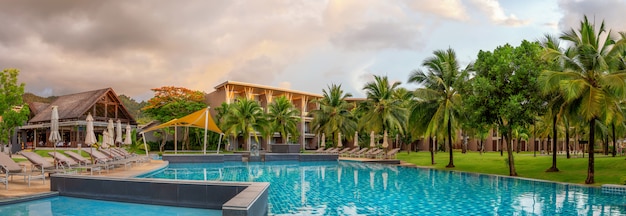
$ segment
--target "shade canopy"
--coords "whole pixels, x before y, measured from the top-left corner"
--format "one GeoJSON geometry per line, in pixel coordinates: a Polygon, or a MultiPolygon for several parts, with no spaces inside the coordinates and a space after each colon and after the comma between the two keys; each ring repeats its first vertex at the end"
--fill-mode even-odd
{"type": "MultiPolygon", "coordinates": [[[[174,119],[160,125],[155,126],[147,129],[141,132],[143,135],[147,132],[168,127],[182,126],[185,127],[193,127],[205,129],[204,138],[203,153],[206,154],[207,138],[207,131],[212,131],[220,134],[220,139],[218,145],[217,152],[219,155],[219,151],[221,142],[221,136],[223,133],[215,123],[212,118],[209,111],[209,107],[202,109],[183,117],[178,119],[174,119]]],[[[144,138],[144,146],[146,144],[144,138]]]]}
{"type": "Polygon", "coordinates": [[[355,132],[354,141],[354,146],[352,147],[359,147],[358,140],[358,132],[359,131],[355,132]]]}
{"type": "Polygon", "coordinates": [[[326,134],[322,133],[321,140],[321,145],[319,145],[323,148],[325,148],[325,135],[326,134]]]}
{"type": "Polygon", "coordinates": [[[206,109],[202,109],[181,118],[171,120],[167,122],[147,129],[143,131],[143,133],[164,128],[178,126],[183,126],[201,128],[218,133],[223,133],[212,119],[211,115],[206,112],[206,109]]]}

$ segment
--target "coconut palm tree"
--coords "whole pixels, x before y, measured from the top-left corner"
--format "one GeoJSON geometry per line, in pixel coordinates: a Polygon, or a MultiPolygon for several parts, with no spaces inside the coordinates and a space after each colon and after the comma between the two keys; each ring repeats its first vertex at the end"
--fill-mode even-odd
{"type": "Polygon", "coordinates": [[[447,50],[438,50],[434,51],[433,56],[424,60],[422,64],[426,69],[426,71],[420,70],[416,70],[411,73],[409,78],[409,82],[424,85],[424,88],[419,88],[415,90],[416,97],[428,102],[438,104],[437,110],[428,120],[429,123],[426,134],[433,134],[437,131],[446,130],[450,157],[449,163],[446,167],[450,168],[454,167],[453,156],[453,140],[454,127],[458,124],[456,120],[459,115],[458,109],[461,104],[461,96],[456,87],[460,85],[467,80],[468,75],[466,71],[461,71],[454,50],[449,49],[447,50]]]}
{"type": "Polygon", "coordinates": [[[404,134],[404,125],[407,118],[407,114],[406,110],[403,106],[403,101],[396,97],[393,96],[401,83],[397,82],[390,83],[388,77],[374,76],[375,81],[366,83],[363,89],[366,91],[367,100],[363,102],[363,107],[364,113],[359,122],[360,128],[365,128],[371,131],[381,132],[386,133],[391,130],[396,130],[399,134],[404,134]]]}
{"type": "Polygon", "coordinates": [[[226,115],[223,118],[223,123],[225,134],[230,134],[236,137],[240,134],[244,137],[244,146],[246,150],[250,150],[250,134],[252,134],[257,143],[258,141],[257,131],[263,134],[268,131],[269,123],[263,109],[257,101],[245,98],[238,98],[235,103],[231,104],[226,115]]]}
{"type": "Polygon", "coordinates": [[[546,88],[559,91],[575,112],[581,116],[589,125],[589,150],[588,173],[585,183],[594,184],[594,153],[596,121],[610,122],[614,119],[621,119],[622,113],[618,104],[624,97],[626,86],[626,72],[622,70],[614,70],[619,63],[620,55],[625,51],[624,39],[618,41],[614,40],[610,31],[606,31],[603,21],[598,29],[585,16],[578,30],[571,29],[570,31],[563,32],[560,38],[570,43],[569,48],[564,52],[553,49],[547,49],[544,56],[549,59],[560,59],[565,63],[562,71],[547,70],[542,72],[538,81],[546,88]]]}
{"type": "Polygon", "coordinates": [[[313,118],[311,123],[313,127],[313,131],[318,134],[323,133],[330,135],[330,134],[334,135],[332,140],[336,140],[337,136],[339,132],[346,134],[353,134],[356,130],[357,123],[351,111],[353,109],[353,105],[347,102],[346,98],[352,97],[351,93],[346,93],[341,89],[341,85],[331,84],[328,88],[323,90],[323,97],[315,101],[320,105],[319,109],[311,111],[313,118]]]}
{"type": "Polygon", "coordinates": [[[287,135],[298,136],[298,131],[297,126],[301,119],[300,116],[300,111],[296,109],[294,105],[284,96],[282,96],[275,99],[269,106],[269,111],[267,115],[269,119],[270,123],[271,132],[279,132],[281,139],[285,143],[287,135]]]}

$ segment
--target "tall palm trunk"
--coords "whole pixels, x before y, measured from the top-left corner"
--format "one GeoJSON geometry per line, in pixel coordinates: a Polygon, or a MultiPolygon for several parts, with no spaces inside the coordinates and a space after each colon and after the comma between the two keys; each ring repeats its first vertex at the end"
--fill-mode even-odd
{"type": "Polygon", "coordinates": [[[589,153],[588,164],[588,173],[587,177],[585,181],[586,184],[591,184],[595,183],[594,178],[594,153],[595,133],[595,118],[592,118],[589,123],[590,124],[589,128],[590,128],[589,134],[588,149],[589,153]]]}
{"type": "Polygon", "coordinates": [[[429,139],[429,146],[431,158],[431,164],[433,165],[435,164],[434,153],[434,148],[433,144],[434,145],[433,139],[431,136],[429,139]]]}
{"type": "Polygon", "coordinates": [[[451,121],[452,120],[448,119],[448,126],[447,130],[448,134],[448,138],[449,156],[449,164],[445,167],[448,168],[454,168],[453,155],[453,147],[451,134],[452,132],[451,125],[451,121]]]}
{"type": "Polygon", "coordinates": [[[616,155],[616,140],[615,127],[614,123],[611,124],[612,130],[612,138],[613,146],[612,153],[612,157],[615,157],[616,155]]]}
{"type": "Polygon", "coordinates": [[[548,170],[547,168],[546,172],[558,172],[559,170],[557,167],[557,156],[556,152],[557,148],[557,142],[558,140],[557,135],[558,137],[557,130],[557,125],[556,127],[557,121],[557,117],[556,114],[553,118],[553,126],[552,130],[553,134],[552,151],[552,165],[548,170]]]}
{"type": "Polygon", "coordinates": [[[569,122],[567,121],[565,121],[565,127],[566,125],[565,134],[566,151],[567,159],[571,158],[570,157],[570,144],[569,127],[569,122]]]}

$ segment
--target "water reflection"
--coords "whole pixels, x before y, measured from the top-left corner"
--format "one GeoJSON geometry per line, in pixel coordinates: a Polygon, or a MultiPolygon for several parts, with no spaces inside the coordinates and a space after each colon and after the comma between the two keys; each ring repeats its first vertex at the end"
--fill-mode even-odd
{"type": "Polygon", "coordinates": [[[317,162],[313,163],[281,162],[267,163],[232,163],[190,166],[186,165],[170,165],[170,168],[153,176],[161,178],[207,180],[212,181],[252,181],[271,182],[270,191],[270,205],[272,214],[279,215],[424,215],[495,215],[580,215],[615,215],[626,214],[623,207],[626,202],[626,198],[622,196],[611,196],[600,193],[598,189],[532,181],[495,176],[485,176],[473,174],[350,162],[317,162]],[[197,177],[194,172],[200,173],[197,177]]]}

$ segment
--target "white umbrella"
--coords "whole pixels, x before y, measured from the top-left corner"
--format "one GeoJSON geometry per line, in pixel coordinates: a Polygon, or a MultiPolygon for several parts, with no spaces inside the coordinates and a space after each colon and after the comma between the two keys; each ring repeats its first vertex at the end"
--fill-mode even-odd
{"type": "Polygon", "coordinates": [[[354,141],[354,147],[359,147],[358,142],[358,131],[355,132],[354,141]]]}
{"type": "Polygon", "coordinates": [[[383,138],[383,142],[382,147],[385,149],[387,149],[389,145],[388,144],[388,138],[387,131],[385,130],[383,138]]]}
{"type": "Polygon", "coordinates": [[[124,145],[125,144],[129,145],[132,144],[131,135],[131,127],[129,123],[126,127],[126,137],[124,141],[124,145]]]}
{"type": "MultiPolygon", "coordinates": [[[[109,146],[113,145],[114,141],[114,123],[112,119],[109,119],[107,127],[107,135],[106,142],[102,142],[106,144],[107,149],[109,146]]],[[[104,137],[104,134],[103,135],[104,137]]]]}
{"type": "Polygon", "coordinates": [[[322,133],[321,141],[321,145],[319,145],[323,148],[325,148],[325,135],[326,134],[322,133]]]}
{"type": "MultiPolygon", "coordinates": [[[[52,107],[51,116],[51,121],[50,126],[51,124],[51,130],[49,140],[53,143],[53,147],[56,155],[56,146],[58,142],[62,140],[62,139],[59,133],[59,123],[58,106],[54,106],[52,107]]],[[[55,165],[56,163],[56,156],[55,158],[55,165]]]]}
{"type": "Polygon", "coordinates": [[[375,142],[374,131],[371,131],[370,136],[370,147],[372,148],[376,147],[375,142]]]}
{"type": "Polygon", "coordinates": [[[94,127],[93,122],[94,120],[91,114],[88,114],[87,119],[86,117],[87,125],[85,141],[86,146],[90,146],[96,143],[97,141],[97,139],[94,132],[94,127]]]}
{"type": "Polygon", "coordinates": [[[115,143],[116,144],[121,144],[123,143],[122,134],[122,129],[121,122],[118,118],[117,123],[116,134],[115,143]]]}
{"type": "Polygon", "coordinates": [[[107,131],[108,130],[104,130],[102,136],[103,136],[101,148],[108,148],[109,146],[109,135],[107,131]]]}
{"type": "Polygon", "coordinates": [[[342,146],[343,148],[341,136],[341,132],[339,132],[338,135],[338,142],[337,147],[341,148],[342,146]]]}

